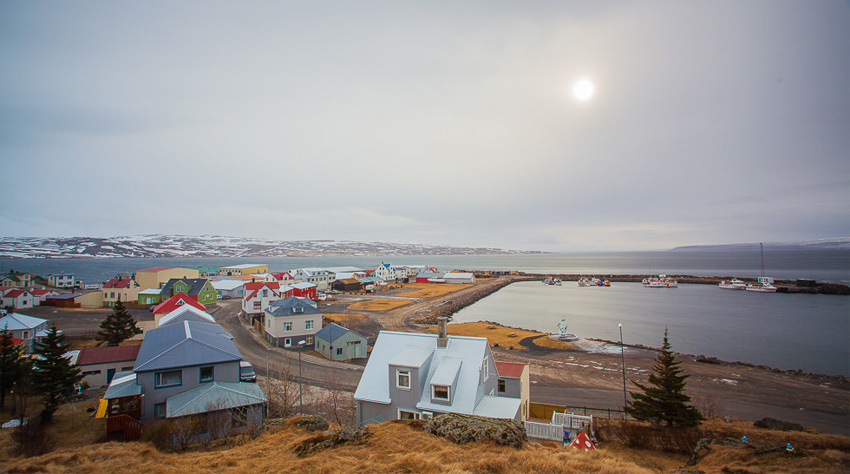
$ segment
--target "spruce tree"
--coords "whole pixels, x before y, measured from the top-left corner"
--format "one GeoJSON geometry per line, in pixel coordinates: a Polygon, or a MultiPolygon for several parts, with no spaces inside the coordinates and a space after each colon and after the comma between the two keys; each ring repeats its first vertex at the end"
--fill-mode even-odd
{"type": "Polygon", "coordinates": [[[127,339],[141,333],[141,329],[137,327],[136,321],[124,306],[122,302],[119,300],[114,303],[112,312],[107,315],[100,325],[100,330],[97,335],[98,339],[105,341],[107,346],[115,346],[127,339]]]}
{"type": "Polygon", "coordinates": [[[58,332],[54,324],[48,331],[46,335],[36,345],[36,352],[37,356],[33,375],[35,387],[44,395],[44,408],[41,414],[42,422],[47,423],[53,420],[53,415],[58,408],[60,401],[72,391],[74,387],[82,378],[79,368],[72,365],[70,360],[64,356],[70,346],[64,342],[64,334],[58,332]]]}
{"type": "Polygon", "coordinates": [[[4,408],[6,395],[26,374],[27,365],[26,360],[21,357],[22,353],[22,349],[13,343],[12,334],[5,330],[0,335],[0,408],[4,408]]]}
{"type": "Polygon", "coordinates": [[[676,426],[696,426],[704,419],[697,409],[689,404],[691,399],[684,392],[688,375],[683,374],[680,367],[681,362],[675,360],[668,338],[668,332],[665,328],[663,345],[654,365],[653,372],[649,377],[649,384],[645,386],[633,381],[644,393],[631,392],[633,400],[626,405],[625,412],[640,421],[649,421],[655,424],[664,424],[669,427],[676,426]]]}

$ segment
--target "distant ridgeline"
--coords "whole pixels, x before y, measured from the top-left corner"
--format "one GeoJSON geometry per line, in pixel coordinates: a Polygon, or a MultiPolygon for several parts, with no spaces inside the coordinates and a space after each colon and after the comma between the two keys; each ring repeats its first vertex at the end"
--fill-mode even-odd
{"type": "MultiPolygon", "coordinates": [[[[850,250],[850,238],[837,238],[835,239],[806,241],[800,242],[764,242],[764,250],[805,250],[809,249],[826,250],[850,250]]],[[[760,248],[760,243],[739,243],[737,244],[703,245],[683,246],[670,249],[673,251],[697,251],[702,250],[733,251],[737,250],[746,251],[758,251],[760,248]]]]}
{"type": "Polygon", "coordinates": [[[323,240],[279,241],[207,235],[196,236],[158,235],[125,236],[104,238],[80,237],[58,238],[22,237],[0,237],[0,258],[40,258],[97,257],[101,258],[124,257],[262,257],[355,255],[481,255],[537,253],[488,248],[454,247],[391,243],[323,240]]]}

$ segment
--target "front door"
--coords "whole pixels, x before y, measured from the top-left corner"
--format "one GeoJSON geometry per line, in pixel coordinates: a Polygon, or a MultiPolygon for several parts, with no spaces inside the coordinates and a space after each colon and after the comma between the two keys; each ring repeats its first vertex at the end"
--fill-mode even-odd
{"type": "Polygon", "coordinates": [[[116,369],[112,368],[108,369],[107,370],[107,384],[111,383],[112,380],[116,372],[116,369]]]}
{"type": "Polygon", "coordinates": [[[285,338],[284,341],[284,346],[287,347],[291,347],[292,345],[291,338],[285,338]]]}

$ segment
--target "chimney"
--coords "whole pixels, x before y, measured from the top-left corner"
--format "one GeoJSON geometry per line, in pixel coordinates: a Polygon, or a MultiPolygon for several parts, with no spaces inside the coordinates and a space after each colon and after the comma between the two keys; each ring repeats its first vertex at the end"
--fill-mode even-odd
{"type": "Polygon", "coordinates": [[[438,325],[438,331],[437,348],[445,348],[447,345],[447,322],[448,318],[444,317],[437,317],[438,325]]]}

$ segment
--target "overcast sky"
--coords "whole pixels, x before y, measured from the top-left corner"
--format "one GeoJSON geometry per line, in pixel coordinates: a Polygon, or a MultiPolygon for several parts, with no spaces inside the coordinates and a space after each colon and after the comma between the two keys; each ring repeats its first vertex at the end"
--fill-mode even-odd
{"type": "Polygon", "coordinates": [[[663,249],[678,245],[819,239],[850,236],[850,12],[846,1],[479,1],[285,1],[216,2],[0,1],[0,234],[7,236],[111,236],[149,233],[212,234],[281,239],[336,239],[479,246],[555,251],[663,249]],[[573,84],[584,77],[595,85],[595,95],[582,103],[572,95],[573,84]]]}

